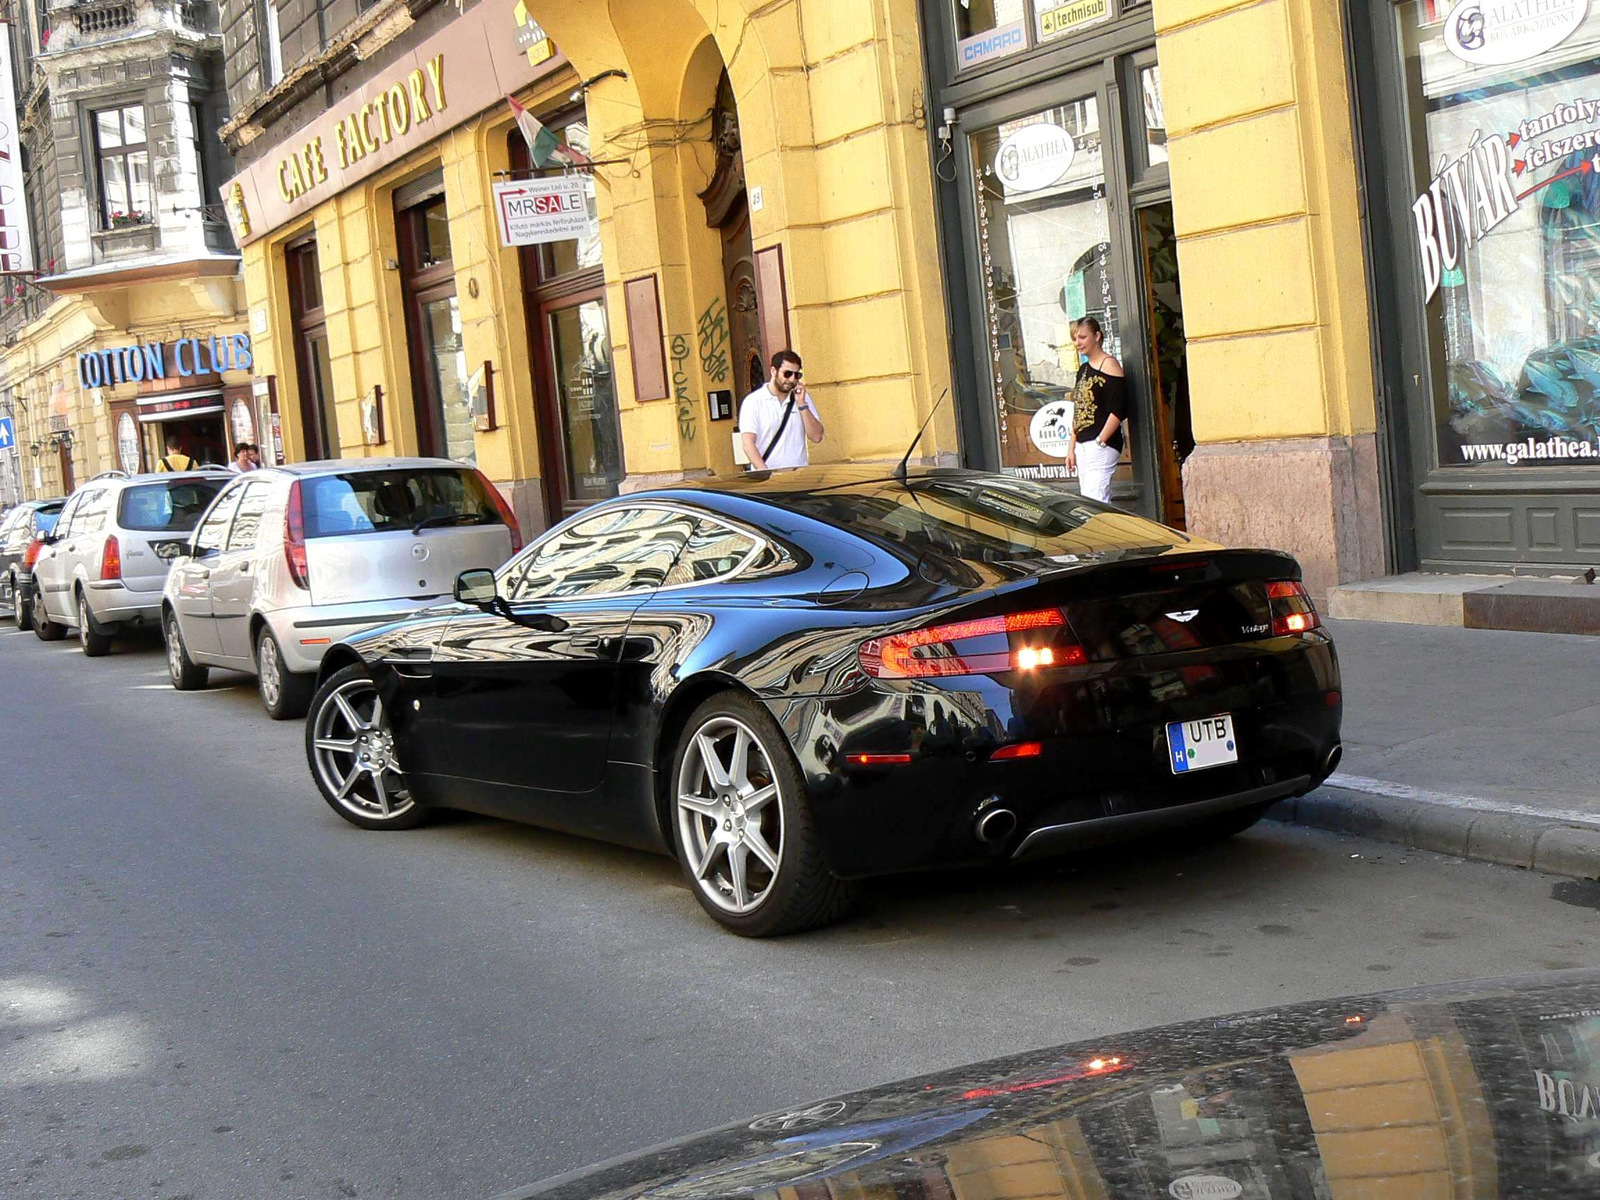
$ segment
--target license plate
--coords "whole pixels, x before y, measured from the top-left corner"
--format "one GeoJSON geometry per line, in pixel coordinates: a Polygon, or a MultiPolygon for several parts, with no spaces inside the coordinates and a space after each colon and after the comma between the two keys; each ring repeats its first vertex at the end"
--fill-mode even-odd
{"type": "Polygon", "coordinates": [[[1175,774],[1235,763],[1239,760],[1231,713],[1196,720],[1168,723],[1167,730],[1171,768],[1175,774]]]}

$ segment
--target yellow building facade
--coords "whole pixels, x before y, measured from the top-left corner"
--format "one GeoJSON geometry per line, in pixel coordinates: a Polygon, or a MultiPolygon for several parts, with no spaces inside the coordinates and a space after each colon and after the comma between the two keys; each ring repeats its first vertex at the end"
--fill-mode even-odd
{"type": "MultiPolygon", "coordinates": [[[[526,530],[538,530],[584,503],[652,483],[732,470],[736,403],[766,379],[766,359],[788,345],[799,349],[828,434],[815,459],[898,459],[949,383],[944,300],[932,207],[916,5],[909,0],[719,5],[708,0],[603,0],[515,5],[489,0],[452,19],[370,32],[371,55],[347,100],[290,130],[240,114],[229,128],[244,168],[224,191],[243,252],[257,376],[272,378],[290,457],[443,454],[473,461],[509,494],[526,530]],[[526,180],[562,180],[562,169],[533,171],[507,95],[596,165],[570,178],[588,181],[593,226],[565,244],[510,247],[500,233],[499,190],[526,180]]],[[[947,408],[918,453],[956,458],[955,416],[947,408]]]]}
{"type": "Polygon", "coordinates": [[[37,318],[23,326],[3,352],[4,379],[16,425],[21,494],[41,497],[65,495],[78,484],[104,471],[154,471],[170,435],[198,462],[226,466],[236,443],[266,441],[270,455],[271,409],[254,395],[242,282],[225,259],[206,275],[189,266],[167,272],[171,278],[49,279],[53,297],[37,318]]]}

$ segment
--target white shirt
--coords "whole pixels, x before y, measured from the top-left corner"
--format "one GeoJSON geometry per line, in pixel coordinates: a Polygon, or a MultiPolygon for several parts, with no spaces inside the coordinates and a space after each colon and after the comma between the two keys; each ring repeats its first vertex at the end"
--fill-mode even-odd
{"type": "MultiPolygon", "coordinates": [[[[777,431],[790,398],[774,395],[769,385],[764,385],[745,397],[741,403],[739,421],[739,432],[755,434],[757,454],[764,452],[777,431]]],[[[808,445],[801,413],[807,405],[797,400],[781,436],[766,459],[767,467],[775,469],[798,467],[808,465],[808,445]]]]}

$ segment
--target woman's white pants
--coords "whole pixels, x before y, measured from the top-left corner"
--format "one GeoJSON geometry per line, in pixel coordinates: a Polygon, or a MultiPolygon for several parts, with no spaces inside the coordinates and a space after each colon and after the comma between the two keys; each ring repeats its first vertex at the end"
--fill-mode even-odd
{"type": "Polygon", "coordinates": [[[1111,482],[1113,473],[1120,458],[1120,451],[1092,440],[1080,443],[1075,447],[1081,495],[1105,503],[1111,503],[1111,482]]]}

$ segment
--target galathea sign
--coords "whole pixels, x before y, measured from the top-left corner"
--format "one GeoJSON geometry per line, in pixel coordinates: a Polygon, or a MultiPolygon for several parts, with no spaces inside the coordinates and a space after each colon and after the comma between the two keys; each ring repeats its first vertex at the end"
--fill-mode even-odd
{"type": "Polygon", "coordinates": [[[536,245],[576,239],[591,232],[592,220],[589,210],[589,186],[585,177],[564,176],[559,178],[498,182],[493,186],[502,242],[506,246],[536,245]]]}

